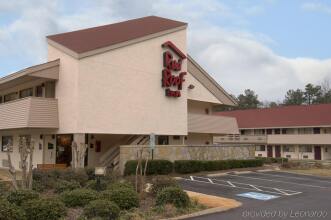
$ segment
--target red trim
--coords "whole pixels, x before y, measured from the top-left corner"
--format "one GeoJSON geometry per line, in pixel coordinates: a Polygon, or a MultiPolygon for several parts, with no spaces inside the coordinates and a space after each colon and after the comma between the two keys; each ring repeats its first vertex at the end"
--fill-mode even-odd
{"type": "Polygon", "coordinates": [[[163,42],[162,47],[167,47],[169,48],[179,56],[180,58],[185,59],[186,57],[186,55],[174,45],[171,41],[168,41],[164,43],[163,42]]]}

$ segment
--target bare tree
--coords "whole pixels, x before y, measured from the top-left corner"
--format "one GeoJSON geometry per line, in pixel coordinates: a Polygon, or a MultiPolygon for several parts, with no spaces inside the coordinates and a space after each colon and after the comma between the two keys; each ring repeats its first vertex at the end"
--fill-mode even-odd
{"type": "Polygon", "coordinates": [[[88,146],[87,144],[81,143],[78,146],[75,141],[73,142],[72,143],[72,166],[74,169],[79,168],[84,168],[85,158],[86,153],[88,146]]]}
{"type": "Polygon", "coordinates": [[[13,186],[16,191],[18,188],[16,173],[16,169],[15,168],[12,164],[11,156],[10,152],[14,151],[13,150],[13,146],[11,141],[10,140],[7,144],[7,145],[4,146],[4,150],[6,151],[8,160],[9,168],[9,170],[8,170],[11,177],[12,183],[13,186]]]}
{"type": "Polygon", "coordinates": [[[144,148],[146,148],[147,147],[143,145],[142,144],[137,153],[138,157],[136,170],[135,183],[136,191],[140,193],[140,197],[142,197],[144,193],[144,189],[146,176],[148,163],[150,153],[149,149],[145,149],[147,150],[145,159],[143,159],[144,155],[144,148]],[[143,166],[143,162],[145,162],[144,164],[143,166]]]}

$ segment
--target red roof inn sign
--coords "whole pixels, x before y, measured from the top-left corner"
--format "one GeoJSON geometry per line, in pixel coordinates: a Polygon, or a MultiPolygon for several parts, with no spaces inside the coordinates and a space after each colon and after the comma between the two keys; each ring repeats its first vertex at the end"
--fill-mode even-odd
{"type": "Polygon", "coordinates": [[[165,88],[165,95],[171,97],[180,97],[183,83],[185,81],[184,76],[188,73],[184,72],[180,72],[182,68],[182,61],[186,58],[185,54],[178,49],[171,41],[166,41],[168,42],[163,43],[161,47],[169,49],[163,53],[163,61],[162,80],[162,87],[165,88]],[[177,61],[174,57],[173,54],[175,54],[179,57],[177,61]]]}

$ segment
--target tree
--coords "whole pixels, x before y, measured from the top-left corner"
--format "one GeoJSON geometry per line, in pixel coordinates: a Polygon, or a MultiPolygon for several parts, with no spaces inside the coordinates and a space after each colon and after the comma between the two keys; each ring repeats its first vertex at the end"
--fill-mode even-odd
{"type": "Polygon", "coordinates": [[[72,143],[72,166],[74,169],[79,168],[84,168],[85,158],[88,147],[88,145],[83,143],[80,143],[78,146],[75,141],[73,142],[72,143]]]}
{"type": "Polygon", "coordinates": [[[239,109],[243,109],[258,108],[261,102],[258,100],[258,96],[253,90],[247,89],[244,92],[244,94],[240,94],[237,99],[238,99],[238,107],[239,109]]]}
{"type": "Polygon", "coordinates": [[[288,90],[285,96],[285,99],[283,103],[285,105],[300,105],[304,103],[305,101],[304,92],[301,90],[300,89],[294,90],[290,89],[292,90],[288,90]]]}
{"type": "Polygon", "coordinates": [[[322,91],[321,86],[317,85],[318,86],[314,86],[314,85],[310,83],[305,86],[304,99],[305,97],[305,103],[309,105],[313,104],[320,103],[320,102],[322,98],[322,91]]]}
{"type": "MultiPolygon", "coordinates": [[[[33,163],[34,141],[29,138],[25,136],[21,136],[19,139],[19,143],[18,147],[20,155],[20,165],[22,172],[22,180],[20,185],[21,189],[32,189],[32,182],[33,180],[32,175],[33,163]]],[[[18,191],[19,187],[16,175],[16,170],[12,164],[11,156],[12,148],[13,150],[13,145],[10,141],[6,146],[6,150],[8,159],[9,167],[9,172],[11,176],[12,182],[13,187],[18,191]]]]}

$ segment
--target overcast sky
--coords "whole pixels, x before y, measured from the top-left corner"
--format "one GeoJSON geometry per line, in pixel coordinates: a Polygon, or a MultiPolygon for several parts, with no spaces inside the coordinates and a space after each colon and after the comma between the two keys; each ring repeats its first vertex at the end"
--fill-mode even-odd
{"type": "Polygon", "coordinates": [[[286,91],[291,88],[303,88],[306,83],[320,83],[325,79],[331,79],[331,28],[331,1],[315,0],[218,0],[189,0],[185,1],[173,0],[133,0],[127,1],[113,0],[54,0],[50,1],[40,0],[16,0],[4,1],[0,0],[0,77],[26,67],[46,61],[46,35],[111,23],[149,15],[155,15],[188,22],[188,44],[189,52],[228,92],[237,95],[247,88],[252,89],[257,92],[261,100],[282,101],[286,91]]]}

